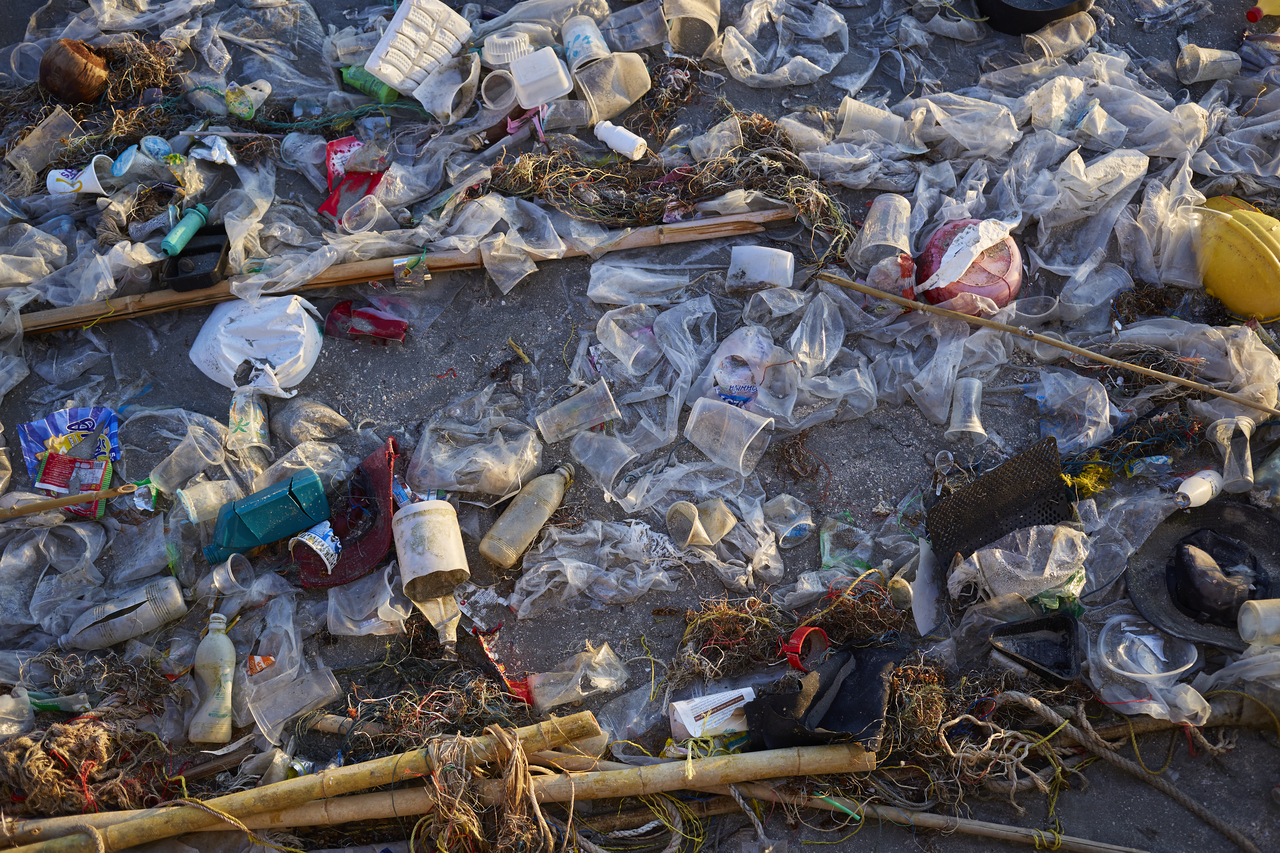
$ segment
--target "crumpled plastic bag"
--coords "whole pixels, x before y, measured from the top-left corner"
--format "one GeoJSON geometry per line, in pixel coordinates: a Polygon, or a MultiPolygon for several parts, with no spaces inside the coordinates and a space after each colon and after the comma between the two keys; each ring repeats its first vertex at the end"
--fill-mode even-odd
{"type": "Polygon", "coordinates": [[[708,57],[721,62],[735,79],[755,88],[773,88],[813,83],[834,69],[849,51],[849,30],[845,18],[825,3],[802,0],[750,0],[735,25],[725,28],[720,38],[708,51],[708,57]],[[762,31],[771,26],[776,30],[777,39],[762,51],[758,46],[764,39],[762,31]],[[834,37],[840,46],[828,50],[827,43],[834,37]]]}
{"type": "Polygon", "coordinates": [[[1040,424],[1041,437],[1056,436],[1060,455],[1067,456],[1082,451],[1106,441],[1122,419],[1121,414],[1110,401],[1105,389],[1099,381],[1070,372],[1041,370],[1041,380],[1026,396],[1036,400],[1044,416],[1040,424]]]}
{"type": "Polygon", "coordinates": [[[535,430],[515,417],[523,411],[523,404],[515,395],[508,393],[495,394],[497,386],[495,382],[475,394],[449,405],[427,423],[406,474],[407,484],[416,491],[443,490],[506,496],[518,491],[526,480],[541,465],[542,445],[535,430]]]}
{"type": "Polygon", "coordinates": [[[577,609],[593,609],[610,604],[625,604],[634,601],[650,590],[673,591],[677,588],[675,571],[685,566],[686,557],[667,536],[656,533],[642,521],[608,522],[591,520],[574,533],[550,526],[541,540],[523,559],[524,572],[507,602],[521,620],[536,617],[556,602],[577,609]]]}
{"type": "Polygon", "coordinates": [[[388,635],[402,633],[405,620],[413,613],[412,602],[402,594],[397,564],[394,560],[380,572],[376,571],[359,580],[328,589],[327,626],[331,634],[347,636],[388,635]]]}
{"type": "Polygon", "coordinates": [[[314,366],[321,348],[322,336],[312,316],[320,317],[315,308],[300,296],[263,297],[255,304],[237,300],[217,305],[198,335],[190,351],[191,360],[210,379],[230,389],[249,386],[267,395],[288,398],[297,393],[286,390],[302,382],[314,366]]]}
{"type": "Polygon", "coordinates": [[[613,651],[606,641],[596,650],[588,641],[585,651],[577,654],[558,665],[553,671],[529,675],[526,681],[535,708],[541,715],[556,706],[572,703],[602,692],[614,692],[622,688],[630,676],[629,670],[613,651]]]}
{"type": "Polygon", "coordinates": [[[951,571],[947,581],[948,592],[955,598],[968,586],[974,586],[994,596],[1016,594],[1029,601],[1039,601],[1052,610],[1063,599],[1077,598],[1086,581],[1084,566],[1090,548],[1088,535],[1068,525],[1040,525],[1016,531],[977,551],[951,571]]]}
{"type": "Polygon", "coordinates": [[[352,426],[349,421],[327,405],[300,397],[296,397],[272,412],[270,419],[270,432],[293,446],[312,441],[326,441],[351,431],[352,426]]]}
{"type": "Polygon", "coordinates": [[[1053,176],[1053,200],[1035,212],[1039,218],[1039,241],[1036,252],[1049,263],[1078,264],[1107,244],[1116,220],[1137,191],[1146,175],[1150,160],[1146,154],[1130,149],[1118,149],[1086,163],[1078,151],[1067,156],[1053,176]]]}
{"type": "MultiPolygon", "coordinates": [[[[0,642],[11,648],[29,644],[22,642],[31,628],[38,626],[52,638],[67,630],[73,620],[97,600],[104,598],[101,589],[104,579],[94,565],[107,542],[106,531],[99,523],[80,521],[64,524],[62,512],[52,511],[16,518],[0,526],[0,642]]],[[[47,497],[18,490],[0,497],[0,506],[5,508],[47,497]]]]}

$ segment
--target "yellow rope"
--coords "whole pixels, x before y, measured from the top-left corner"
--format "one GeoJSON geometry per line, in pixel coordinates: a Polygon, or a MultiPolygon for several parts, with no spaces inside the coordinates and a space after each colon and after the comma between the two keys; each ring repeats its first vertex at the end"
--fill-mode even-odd
{"type": "Polygon", "coordinates": [[[1047,830],[1052,837],[1052,841],[1042,830],[1032,830],[1035,837],[1035,849],[1056,850],[1061,848],[1063,839],[1061,834],[1053,830],[1047,830]]]}
{"type": "Polygon", "coordinates": [[[116,307],[112,305],[108,298],[105,302],[110,310],[106,313],[96,318],[90,323],[82,327],[82,330],[86,330],[92,327],[102,320],[108,318],[114,314],[116,310],[116,307]]]}
{"type": "Polygon", "coordinates": [[[1140,753],[1136,740],[1136,734],[1133,728],[1131,720],[1126,717],[1126,722],[1128,726],[1132,745],[1137,761],[1144,771],[1152,775],[1157,776],[1163,774],[1171,764],[1177,740],[1177,735],[1176,730],[1170,740],[1169,750],[1164,765],[1157,771],[1150,770],[1146,765],[1140,753]]]}

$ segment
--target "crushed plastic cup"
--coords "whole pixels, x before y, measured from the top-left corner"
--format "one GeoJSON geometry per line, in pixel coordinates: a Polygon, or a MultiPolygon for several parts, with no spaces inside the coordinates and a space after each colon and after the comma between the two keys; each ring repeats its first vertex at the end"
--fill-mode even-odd
{"type": "Polygon", "coordinates": [[[138,145],[132,145],[125,149],[112,163],[110,171],[113,177],[146,182],[153,182],[163,180],[172,181],[174,177],[171,171],[163,162],[159,162],[142,152],[138,145]]]}
{"type": "Polygon", "coordinates": [[[480,92],[480,97],[486,108],[493,110],[508,111],[516,104],[516,94],[514,80],[508,71],[499,69],[491,72],[481,81],[480,92]]]}
{"type": "Polygon", "coordinates": [[[1182,48],[1176,63],[1176,73],[1180,83],[1187,84],[1233,78],[1239,75],[1242,65],[1241,55],[1233,51],[1204,48],[1191,43],[1182,48]]]}
{"type": "Polygon", "coordinates": [[[247,596],[252,588],[255,578],[252,566],[249,560],[241,554],[233,554],[229,559],[210,570],[196,585],[194,589],[195,601],[209,607],[217,597],[247,596]]]}
{"type": "Polygon", "coordinates": [[[341,220],[342,225],[346,232],[351,234],[397,230],[401,227],[397,221],[376,196],[368,195],[361,198],[344,213],[341,220]]]}
{"type": "MultiPolygon", "coordinates": [[[[1057,361],[1065,356],[1066,351],[1059,347],[1037,340],[1015,336],[1014,341],[1018,347],[1029,354],[1037,361],[1044,364],[1048,364],[1057,361]]],[[[1056,332],[1047,330],[1037,333],[1044,337],[1059,341],[1066,342],[1064,337],[1056,332]]]]}
{"type": "Polygon", "coordinates": [[[840,129],[835,137],[836,141],[847,141],[860,131],[872,131],[888,142],[896,143],[900,140],[905,123],[904,119],[890,112],[870,105],[851,97],[844,97],[837,113],[837,123],[840,129]]]}
{"type": "Polygon", "coordinates": [[[873,202],[858,238],[856,257],[858,265],[869,268],[884,259],[911,252],[909,223],[911,210],[910,202],[901,195],[886,193],[878,196],[873,202]]]}
{"type": "Polygon", "coordinates": [[[668,41],[673,51],[678,54],[700,58],[712,44],[719,32],[720,10],[720,0],[663,0],[663,13],[668,25],[668,41]]]}
{"type": "Polygon", "coordinates": [[[452,505],[442,499],[411,503],[396,512],[392,520],[393,533],[404,593],[412,601],[426,601],[450,594],[457,585],[469,579],[470,575],[456,512],[452,505]]]}
{"type": "Polygon", "coordinates": [[[748,292],[774,287],[791,287],[794,275],[794,255],[789,251],[760,246],[734,246],[731,251],[731,258],[725,285],[728,292],[748,292]]]}
{"type": "Polygon", "coordinates": [[[514,81],[517,102],[523,109],[530,110],[570,93],[574,85],[566,66],[556,55],[553,47],[545,47],[513,60],[509,69],[514,81]]]}
{"type": "Polygon", "coordinates": [[[737,519],[721,498],[712,498],[696,506],[689,501],[678,501],[669,508],[666,517],[668,533],[679,548],[715,546],[737,523],[737,519]]]}
{"type": "Polygon", "coordinates": [[[222,463],[224,454],[221,437],[199,425],[193,424],[188,427],[186,435],[170,454],[153,468],[149,475],[153,488],[173,496],[181,486],[194,475],[207,468],[222,463]]]}
{"type": "Polygon", "coordinates": [[[637,53],[615,53],[580,67],[573,77],[581,96],[588,103],[593,123],[608,120],[619,115],[639,100],[651,87],[651,80],[643,58],[637,53]]]}
{"type": "Polygon", "coordinates": [[[1023,36],[1024,51],[1033,61],[1066,56],[1083,47],[1096,33],[1096,24],[1088,12],[1079,12],[1066,18],[1059,19],[1035,32],[1023,36]]]}
{"type": "Polygon", "coordinates": [[[1269,646],[1280,645],[1280,599],[1248,600],[1241,607],[1237,616],[1237,627],[1241,639],[1250,645],[1269,646]]]}
{"type": "Polygon", "coordinates": [[[1011,303],[1012,313],[1008,322],[1015,327],[1021,328],[1038,329],[1059,319],[1060,315],[1059,299],[1052,296],[1032,296],[1020,298],[1011,303]]]}
{"type": "Polygon", "coordinates": [[[295,681],[279,689],[268,691],[266,695],[256,695],[248,701],[248,707],[261,733],[274,743],[278,741],[285,723],[294,717],[328,704],[344,694],[330,668],[324,667],[302,675],[295,681]]]}
{"type": "Polygon", "coordinates": [[[718,400],[703,397],[695,401],[684,431],[685,437],[714,462],[745,476],[753,471],[769,444],[773,420],[718,400]]]}
{"type": "Polygon", "coordinates": [[[631,51],[664,44],[668,36],[668,28],[662,12],[662,0],[645,0],[613,13],[600,23],[600,28],[608,44],[616,51],[631,51]]]}
{"type": "Polygon", "coordinates": [[[536,416],[536,422],[545,442],[550,444],[622,416],[603,377],[589,388],[567,399],[536,416]]]}
{"type": "Polygon", "coordinates": [[[617,437],[598,432],[587,430],[576,434],[570,444],[571,457],[600,484],[603,489],[609,490],[624,467],[639,455],[629,445],[617,437]]]}
{"type": "Polygon", "coordinates": [[[5,160],[20,171],[29,170],[33,175],[41,171],[62,151],[65,144],[80,139],[84,134],[83,129],[67,111],[60,106],[6,154],[5,160]]]}
{"type": "Polygon", "coordinates": [[[1206,435],[1218,448],[1223,457],[1222,490],[1229,493],[1242,493],[1250,491],[1254,484],[1254,477],[1250,446],[1250,440],[1254,430],[1254,423],[1249,417],[1240,416],[1221,419],[1210,424],[1206,431],[1206,435]]]}
{"type": "Polygon", "coordinates": [[[575,73],[586,64],[608,57],[611,52],[595,20],[585,15],[578,15],[565,21],[561,29],[561,38],[565,53],[565,58],[571,73],[575,73]]]}
{"type": "Polygon", "coordinates": [[[337,62],[340,66],[363,65],[367,60],[381,38],[383,34],[377,30],[335,39],[333,45],[337,62]]]}
{"type": "Polygon", "coordinates": [[[204,481],[194,486],[177,490],[176,497],[185,510],[188,520],[194,524],[214,520],[222,506],[245,496],[242,490],[233,480],[204,481]]]}
{"type": "Polygon", "coordinates": [[[656,309],[643,305],[629,305],[607,312],[598,321],[596,335],[602,346],[619,359],[631,376],[638,377],[648,374],[662,359],[662,351],[655,337],[653,329],[658,313],[656,309]]]}
{"type": "Polygon", "coordinates": [[[109,156],[100,154],[95,156],[87,167],[50,170],[46,180],[46,188],[51,195],[76,193],[103,194],[107,192],[103,186],[103,181],[109,181],[113,159],[109,156]]]}
{"type": "Polygon", "coordinates": [[[778,538],[778,547],[785,549],[793,548],[808,540],[815,530],[811,509],[804,502],[788,494],[780,494],[765,503],[763,509],[766,523],[778,538]]]}
{"type": "Polygon", "coordinates": [[[480,77],[480,59],[476,54],[469,52],[437,65],[413,91],[412,95],[426,110],[443,124],[451,125],[463,118],[476,98],[480,77]]]}
{"type": "Polygon", "coordinates": [[[985,443],[988,437],[980,419],[982,384],[980,380],[975,378],[961,378],[956,380],[953,390],[950,423],[944,437],[949,442],[970,442],[974,447],[985,443]]]}

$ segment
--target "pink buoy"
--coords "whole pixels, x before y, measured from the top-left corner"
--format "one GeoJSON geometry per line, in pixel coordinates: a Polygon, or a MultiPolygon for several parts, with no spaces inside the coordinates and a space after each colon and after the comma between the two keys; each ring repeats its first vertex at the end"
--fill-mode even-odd
{"type": "MultiPolygon", "coordinates": [[[[991,299],[999,308],[1016,298],[1022,283],[1022,257],[1014,240],[1011,236],[985,250],[960,278],[947,284],[924,291],[920,294],[931,304],[943,303],[963,293],[969,293],[991,299]]],[[[979,220],[967,219],[948,222],[939,227],[930,237],[920,257],[916,261],[918,283],[927,282],[939,268],[946,251],[960,231],[968,226],[977,225],[979,220]]]]}

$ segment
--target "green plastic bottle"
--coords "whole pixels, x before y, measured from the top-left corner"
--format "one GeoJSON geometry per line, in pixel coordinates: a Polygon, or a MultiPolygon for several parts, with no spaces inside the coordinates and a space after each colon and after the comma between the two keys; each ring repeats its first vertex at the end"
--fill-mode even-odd
{"type": "Polygon", "coordinates": [[[360,92],[374,98],[377,102],[385,104],[394,101],[399,97],[399,93],[376,77],[361,66],[349,66],[343,68],[341,73],[345,83],[360,92]]]}

